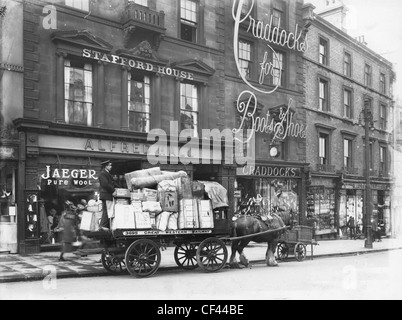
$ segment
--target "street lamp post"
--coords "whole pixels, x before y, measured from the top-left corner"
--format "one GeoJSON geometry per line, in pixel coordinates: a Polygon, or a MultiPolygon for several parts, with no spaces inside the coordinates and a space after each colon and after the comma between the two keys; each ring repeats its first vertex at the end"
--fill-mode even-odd
{"type": "Polygon", "coordinates": [[[370,177],[370,127],[373,122],[373,117],[372,113],[370,109],[370,104],[371,104],[369,99],[364,99],[364,110],[365,132],[365,173],[366,183],[365,206],[365,219],[366,231],[365,248],[373,249],[372,238],[372,225],[371,221],[372,213],[372,197],[370,177]]]}

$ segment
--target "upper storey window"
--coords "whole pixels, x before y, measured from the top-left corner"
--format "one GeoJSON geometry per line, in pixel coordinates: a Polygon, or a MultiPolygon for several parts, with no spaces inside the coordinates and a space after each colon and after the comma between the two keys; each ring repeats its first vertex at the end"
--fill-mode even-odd
{"type": "Polygon", "coordinates": [[[151,105],[151,101],[150,78],[147,76],[137,75],[129,73],[128,76],[128,104],[129,102],[128,111],[128,118],[129,130],[137,132],[149,132],[150,128],[151,105]]]}
{"type": "Polygon", "coordinates": [[[198,18],[198,2],[191,0],[181,0],[180,17],[180,35],[182,40],[184,40],[195,43],[197,42],[197,30],[199,26],[197,16],[198,18]]]}
{"type": "Polygon", "coordinates": [[[64,74],[65,76],[65,120],[67,124],[71,124],[89,126],[93,126],[93,88],[92,69],[92,65],[87,63],[70,60],[65,60],[64,74]]]}
{"type": "Polygon", "coordinates": [[[319,49],[319,62],[320,64],[327,65],[328,63],[328,41],[322,38],[320,38],[319,49]]]}

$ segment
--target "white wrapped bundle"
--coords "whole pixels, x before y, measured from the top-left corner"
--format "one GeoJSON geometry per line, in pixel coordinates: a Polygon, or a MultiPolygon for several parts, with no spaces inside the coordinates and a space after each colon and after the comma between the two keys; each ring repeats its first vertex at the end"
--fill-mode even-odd
{"type": "Polygon", "coordinates": [[[127,185],[127,186],[131,191],[132,187],[131,180],[134,178],[139,178],[148,177],[156,175],[161,175],[162,173],[159,167],[155,167],[155,168],[146,169],[142,170],[139,170],[125,174],[125,178],[127,185]]]}
{"type": "Polygon", "coordinates": [[[149,212],[153,213],[158,214],[162,212],[161,204],[159,202],[155,201],[145,201],[143,202],[142,203],[142,210],[145,212],[149,212]]]}
{"type": "Polygon", "coordinates": [[[130,180],[130,184],[132,188],[137,189],[150,188],[155,187],[159,183],[165,180],[174,180],[181,177],[187,177],[187,173],[184,171],[180,171],[178,172],[163,172],[163,174],[151,176],[137,178],[133,178],[130,180]]]}
{"type": "Polygon", "coordinates": [[[162,213],[156,216],[156,228],[162,231],[164,231],[167,229],[168,225],[169,218],[170,216],[170,212],[162,212],[162,213]]]}
{"type": "Polygon", "coordinates": [[[177,213],[171,213],[169,218],[168,221],[168,229],[171,230],[177,230],[178,228],[178,215],[180,215],[176,212],[177,213]]]}
{"type": "Polygon", "coordinates": [[[115,216],[113,220],[112,228],[113,230],[120,229],[134,229],[136,228],[134,207],[130,205],[116,205],[115,208],[115,216]]]}

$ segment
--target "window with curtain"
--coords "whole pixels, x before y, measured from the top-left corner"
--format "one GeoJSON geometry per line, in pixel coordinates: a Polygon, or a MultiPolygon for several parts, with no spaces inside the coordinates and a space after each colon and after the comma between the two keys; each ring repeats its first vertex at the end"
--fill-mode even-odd
{"type": "Polygon", "coordinates": [[[280,52],[276,52],[273,57],[273,85],[276,86],[284,86],[284,81],[285,81],[284,77],[285,71],[285,59],[284,54],[280,52]]]}
{"type": "Polygon", "coordinates": [[[344,117],[350,119],[352,118],[352,93],[350,90],[346,89],[344,89],[344,117]]]}
{"type": "Polygon", "coordinates": [[[88,126],[93,126],[93,88],[92,69],[92,65],[83,62],[68,60],[66,58],[64,70],[65,78],[65,120],[67,124],[72,124],[88,126]]]}
{"type": "Polygon", "coordinates": [[[329,135],[324,133],[320,133],[319,136],[319,164],[324,165],[329,164],[329,135]]]}
{"type": "Polygon", "coordinates": [[[319,82],[319,111],[328,111],[328,94],[329,96],[328,87],[328,83],[326,80],[322,79],[320,79],[319,82]]]}
{"type": "Polygon", "coordinates": [[[350,54],[346,52],[344,54],[344,75],[348,77],[351,77],[352,72],[352,59],[351,54],[350,54]]]}
{"type": "Polygon", "coordinates": [[[197,42],[197,35],[198,21],[197,17],[198,13],[198,2],[191,0],[180,0],[181,5],[180,12],[180,18],[181,26],[180,24],[181,32],[180,30],[181,39],[195,43],[197,42]]]}
{"type": "Polygon", "coordinates": [[[188,129],[194,129],[194,136],[198,138],[198,127],[199,111],[198,88],[196,85],[188,83],[180,83],[180,120],[181,130],[188,129]]]}
{"type": "Polygon", "coordinates": [[[142,132],[147,133],[150,129],[150,121],[151,109],[150,105],[151,97],[150,80],[149,76],[137,75],[129,73],[128,76],[128,118],[129,130],[137,132],[142,132]]]}
{"type": "Polygon", "coordinates": [[[245,78],[250,79],[251,73],[251,62],[252,64],[251,57],[251,50],[252,46],[251,43],[243,40],[239,40],[239,61],[240,67],[242,74],[245,78]]]}
{"type": "Polygon", "coordinates": [[[89,11],[89,0],[65,0],[65,5],[79,9],[85,11],[89,11]]]}

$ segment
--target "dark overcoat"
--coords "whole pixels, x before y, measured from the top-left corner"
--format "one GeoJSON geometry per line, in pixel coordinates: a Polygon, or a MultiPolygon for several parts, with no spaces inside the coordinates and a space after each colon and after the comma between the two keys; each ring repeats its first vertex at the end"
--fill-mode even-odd
{"type": "Polygon", "coordinates": [[[113,179],[113,178],[110,173],[105,170],[102,170],[99,175],[98,177],[100,185],[100,200],[107,200],[112,201],[113,199],[112,193],[113,194],[115,190],[115,187],[113,179]]]}

